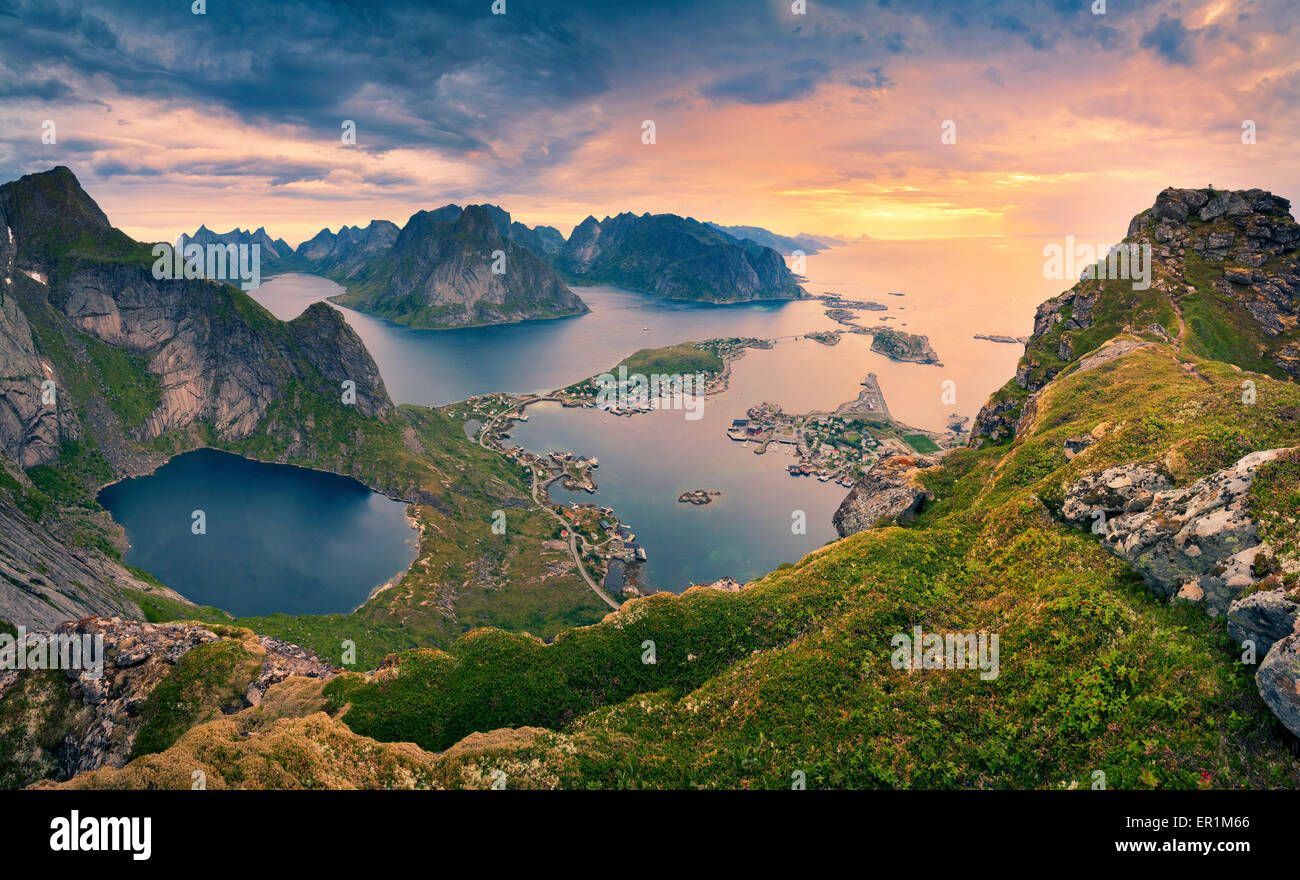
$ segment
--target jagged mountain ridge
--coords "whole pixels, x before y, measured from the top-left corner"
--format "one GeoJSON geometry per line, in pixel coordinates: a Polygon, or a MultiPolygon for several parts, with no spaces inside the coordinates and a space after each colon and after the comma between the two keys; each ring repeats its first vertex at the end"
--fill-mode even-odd
{"type": "Polygon", "coordinates": [[[224,233],[217,233],[209,229],[205,225],[201,225],[192,235],[181,236],[185,243],[193,242],[205,246],[212,244],[228,245],[233,244],[259,245],[261,249],[261,260],[268,266],[291,257],[294,251],[283,239],[271,239],[264,226],[252,231],[236,228],[224,233]]]}
{"type": "Polygon", "coordinates": [[[300,244],[293,254],[293,261],[304,268],[340,280],[351,279],[365,268],[367,261],[390,248],[400,232],[396,224],[385,220],[373,220],[365,227],[343,225],[336,234],[325,228],[312,238],[300,244]]]}

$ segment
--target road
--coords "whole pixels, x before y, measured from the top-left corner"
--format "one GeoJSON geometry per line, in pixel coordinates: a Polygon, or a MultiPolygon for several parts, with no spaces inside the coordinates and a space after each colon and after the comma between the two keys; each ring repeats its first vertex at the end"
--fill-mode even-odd
{"type": "Polygon", "coordinates": [[[620,604],[610,597],[589,575],[582,561],[577,544],[577,532],[564,518],[542,502],[538,495],[538,486],[541,480],[535,468],[531,468],[533,477],[531,486],[532,498],[539,507],[554,517],[569,533],[569,545],[571,553],[578,571],[590,589],[608,605],[615,610],[620,609],[620,604]]]}
{"type": "MultiPolygon", "coordinates": [[[[577,533],[565,518],[541,501],[538,495],[538,487],[541,481],[535,467],[530,467],[532,478],[531,492],[532,499],[538,507],[551,515],[569,532],[569,548],[578,571],[589,588],[612,609],[617,610],[621,607],[619,602],[610,597],[589,575],[583,562],[577,543],[577,533]]],[[[496,452],[501,452],[486,442],[499,419],[508,413],[519,412],[529,404],[541,399],[535,395],[530,395],[495,413],[485,421],[479,432],[478,443],[484,448],[496,452]]]]}

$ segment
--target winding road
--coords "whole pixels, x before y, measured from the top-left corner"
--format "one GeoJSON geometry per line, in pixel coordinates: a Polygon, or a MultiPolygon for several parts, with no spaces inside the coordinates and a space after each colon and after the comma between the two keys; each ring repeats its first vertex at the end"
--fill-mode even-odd
{"type": "MultiPolygon", "coordinates": [[[[612,609],[617,610],[621,607],[619,602],[610,597],[589,575],[583,562],[577,543],[577,533],[566,519],[541,500],[538,496],[538,489],[541,479],[535,467],[530,464],[532,499],[537,506],[551,515],[569,532],[569,549],[578,571],[589,588],[612,609]]],[[[540,399],[536,395],[518,401],[506,408],[490,416],[480,429],[478,442],[484,449],[500,452],[485,442],[499,418],[507,413],[520,411],[525,406],[540,399]]]]}

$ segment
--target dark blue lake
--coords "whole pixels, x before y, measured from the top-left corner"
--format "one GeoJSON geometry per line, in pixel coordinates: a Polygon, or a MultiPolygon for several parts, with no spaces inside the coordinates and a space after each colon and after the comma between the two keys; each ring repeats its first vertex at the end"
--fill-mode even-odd
{"type": "Polygon", "coordinates": [[[346,477],[290,466],[261,463],[208,448],[178,455],[151,475],[125,480],[104,488],[97,499],[125,529],[130,545],[124,560],[145,569],[198,605],[215,605],[237,616],[283,613],[348,613],[365,601],[373,588],[404,571],[414,559],[418,536],[406,520],[404,503],[391,500],[346,477]],[[204,512],[206,534],[194,534],[192,512],[204,512]]]}

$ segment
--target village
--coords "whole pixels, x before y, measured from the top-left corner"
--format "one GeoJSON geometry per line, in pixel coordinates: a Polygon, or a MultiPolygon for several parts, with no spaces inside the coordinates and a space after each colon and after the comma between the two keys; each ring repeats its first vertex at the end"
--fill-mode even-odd
{"type": "Polygon", "coordinates": [[[727,388],[732,363],[749,348],[770,349],[775,345],[773,340],[754,337],[715,338],[697,343],[685,343],[661,349],[647,350],[634,354],[607,375],[616,381],[603,394],[599,377],[592,377],[556,391],[543,399],[558,401],[565,407],[599,407],[616,416],[631,416],[664,408],[681,408],[681,401],[674,401],[673,395],[692,394],[699,398],[719,393],[727,388]]]}
{"type": "Polygon", "coordinates": [[[872,373],[862,382],[863,388],[856,399],[843,404],[833,412],[812,412],[800,415],[785,413],[778,405],[765,402],[750,408],[743,419],[733,419],[726,433],[732,440],[755,444],[754,454],[765,454],[773,444],[782,444],[798,459],[786,469],[792,477],[811,476],[823,482],[834,482],[849,489],[878,459],[891,455],[927,453],[964,443],[958,430],[961,422],[946,435],[903,426],[893,420],[885,403],[876,375],[872,373]]]}
{"type": "MultiPolygon", "coordinates": [[[[528,421],[527,406],[544,400],[568,407],[597,407],[597,385],[592,379],[546,394],[495,393],[472,398],[446,408],[445,412],[461,420],[469,437],[521,467],[535,501],[557,519],[556,537],[569,543],[584,577],[594,585],[586,570],[594,573],[605,593],[626,596],[642,595],[641,570],[647,556],[634,531],[609,507],[582,501],[557,502],[549,496],[549,487],[558,482],[565,490],[595,494],[598,459],[563,451],[535,452],[509,442],[511,425],[528,421]]],[[[864,378],[859,396],[830,412],[786,413],[778,405],[765,402],[749,408],[745,417],[732,420],[726,431],[731,440],[752,444],[754,454],[766,454],[775,444],[790,451],[796,460],[786,468],[791,477],[811,477],[849,489],[876,461],[889,455],[927,453],[964,443],[961,421],[953,421],[947,434],[923,431],[893,421],[875,373],[864,378]]],[[[773,341],[738,337],[683,345],[653,352],[661,369],[674,362],[701,367],[696,355],[715,356],[720,369],[704,370],[711,394],[725,386],[732,362],[749,347],[771,347],[773,341]]],[[[719,492],[697,488],[682,493],[677,500],[693,505],[708,504],[719,492]]],[[[633,408],[623,407],[610,413],[628,415],[657,408],[660,401],[652,400],[633,408]]]]}
{"type": "Polygon", "coordinates": [[[647,560],[646,550],[636,542],[636,534],[609,507],[588,502],[571,501],[566,504],[555,501],[549,494],[550,487],[557,482],[566,490],[596,493],[595,473],[600,463],[596,457],[582,457],[566,451],[553,451],[541,455],[516,444],[506,446],[513,422],[529,420],[524,407],[540,400],[556,400],[556,396],[518,395],[495,393],[466,400],[447,409],[448,414],[463,420],[467,433],[483,447],[497,452],[521,467],[535,500],[557,518],[556,537],[567,542],[571,538],[580,563],[595,572],[607,592],[629,596],[641,595],[640,565],[647,560]]]}

